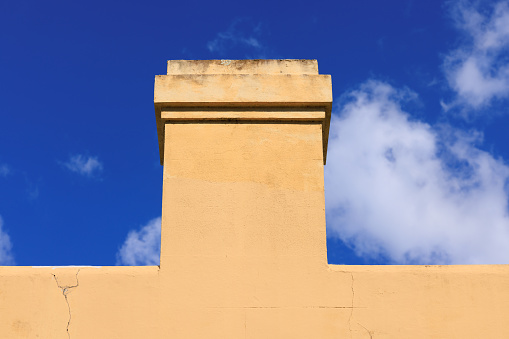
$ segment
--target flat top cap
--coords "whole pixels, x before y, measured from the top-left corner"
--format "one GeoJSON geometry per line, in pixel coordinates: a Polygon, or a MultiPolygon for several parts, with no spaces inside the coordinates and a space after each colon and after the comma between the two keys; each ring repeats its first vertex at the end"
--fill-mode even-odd
{"type": "Polygon", "coordinates": [[[167,75],[198,74],[318,74],[318,65],[317,60],[297,59],[256,59],[252,60],[168,60],[167,67],[167,75]]]}

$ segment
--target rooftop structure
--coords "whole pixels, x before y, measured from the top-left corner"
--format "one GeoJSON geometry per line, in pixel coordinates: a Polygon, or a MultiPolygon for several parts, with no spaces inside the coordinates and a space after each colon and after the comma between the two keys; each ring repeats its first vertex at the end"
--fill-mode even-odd
{"type": "Polygon", "coordinates": [[[316,60],[220,60],[198,61],[168,61],[168,74],[156,76],[154,100],[161,162],[164,167],[163,177],[161,266],[132,267],[0,267],[0,338],[307,338],[509,338],[509,267],[505,265],[468,266],[352,266],[327,264],[323,166],[326,161],[328,133],[332,101],[331,77],[319,74],[316,60]]]}

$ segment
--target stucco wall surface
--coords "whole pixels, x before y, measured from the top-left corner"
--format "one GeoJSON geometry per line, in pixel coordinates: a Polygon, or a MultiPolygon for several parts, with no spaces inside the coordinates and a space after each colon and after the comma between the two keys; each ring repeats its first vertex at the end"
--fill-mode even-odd
{"type": "Polygon", "coordinates": [[[271,338],[509,338],[507,317],[509,310],[509,271],[506,265],[466,266],[323,266],[303,269],[296,264],[280,265],[276,267],[261,269],[261,264],[249,266],[236,260],[225,261],[199,272],[179,266],[165,273],[157,267],[85,267],[57,268],[1,267],[0,272],[0,338],[271,338]],[[221,276],[226,265],[238,272],[236,277],[232,274],[221,276]],[[182,275],[181,279],[174,279],[176,274],[182,275]]]}
{"type": "Polygon", "coordinates": [[[156,327],[158,304],[158,267],[0,267],[0,338],[143,338],[146,333],[157,334],[152,330],[156,327]]]}

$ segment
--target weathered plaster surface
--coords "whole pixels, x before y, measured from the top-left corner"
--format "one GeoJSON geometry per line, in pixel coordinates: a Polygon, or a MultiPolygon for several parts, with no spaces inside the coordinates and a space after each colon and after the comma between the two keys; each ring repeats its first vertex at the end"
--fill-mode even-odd
{"type": "MultiPolygon", "coordinates": [[[[236,101],[229,102],[222,108],[195,100],[184,110],[156,102],[160,137],[164,153],[161,267],[0,267],[0,338],[339,338],[509,338],[509,265],[466,266],[357,266],[327,265],[326,248],[323,167],[327,102],[313,108],[259,101],[258,106],[240,107],[236,101]]],[[[240,79],[260,94],[274,88],[267,81],[267,87],[253,87],[249,61],[169,62],[168,69],[174,74],[196,71],[205,74],[221,73],[221,77],[201,84],[218,83],[221,89],[240,79]]],[[[253,61],[251,65],[255,73],[282,74],[290,78],[317,74],[316,61],[253,61]]],[[[286,80],[279,83],[278,94],[283,99],[295,86],[285,87],[286,80]]],[[[315,88],[313,93],[320,93],[325,89],[315,88]]],[[[176,102],[183,107],[189,102],[176,102]]]]}
{"type": "MultiPolygon", "coordinates": [[[[306,274],[282,265],[277,272],[260,271],[239,273],[254,280],[246,279],[214,276],[214,268],[197,276],[185,286],[184,282],[173,282],[172,274],[155,267],[127,267],[79,268],[79,286],[71,289],[67,292],[68,306],[63,295],[63,286],[75,286],[77,269],[49,268],[1,267],[0,272],[0,337],[5,338],[200,338],[244,338],[311,338],[509,338],[509,331],[506,319],[509,311],[509,271],[505,265],[495,266],[324,266],[306,274]],[[55,281],[55,275],[59,280],[60,288],[55,281]]],[[[241,264],[231,266],[242,271],[241,264]]]]}

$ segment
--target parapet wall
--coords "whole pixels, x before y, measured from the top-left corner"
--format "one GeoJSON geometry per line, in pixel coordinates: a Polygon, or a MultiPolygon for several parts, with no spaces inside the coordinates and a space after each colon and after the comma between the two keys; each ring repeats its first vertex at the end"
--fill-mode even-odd
{"type": "Polygon", "coordinates": [[[181,283],[172,283],[172,275],[162,271],[157,267],[78,267],[58,268],[0,267],[0,338],[7,338],[245,338],[509,338],[507,319],[509,308],[509,270],[506,265],[460,266],[324,266],[320,273],[311,271],[307,275],[293,274],[283,268],[262,278],[255,273],[241,273],[234,279],[222,279],[212,270],[199,274],[200,282],[190,281],[185,288],[181,283]]]}

